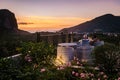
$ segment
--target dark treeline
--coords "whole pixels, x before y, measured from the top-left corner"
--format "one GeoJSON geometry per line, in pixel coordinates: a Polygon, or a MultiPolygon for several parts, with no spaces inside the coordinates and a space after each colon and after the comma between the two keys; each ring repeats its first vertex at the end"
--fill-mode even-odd
{"type": "MultiPolygon", "coordinates": [[[[73,33],[75,34],[71,33],[73,34],[63,33],[53,33],[45,32],[47,33],[43,32],[45,33],[41,32],[35,32],[37,33],[26,35],[2,35],[0,38],[0,57],[11,56],[9,55],[19,54],[19,53],[16,49],[22,46],[20,45],[24,42],[29,42],[38,43],[42,42],[46,43],[51,44],[57,47],[58,42],[59,43],[70,42],[77,42],[81,39],[82,39],[83,34],[77,34],[73,33]]],[[[103,40],[105,42],[111,43],[119,46],[120,44],[120,34],[104,34],[100,33],[102,34],[90,34],[87,36],[91,37],[95,35],[101,40],[103,40]]]]}

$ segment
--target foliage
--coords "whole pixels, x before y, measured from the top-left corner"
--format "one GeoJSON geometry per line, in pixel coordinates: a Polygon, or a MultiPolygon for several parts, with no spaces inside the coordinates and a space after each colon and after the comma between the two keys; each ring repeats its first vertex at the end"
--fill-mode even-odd
{"type": "Polygon", "coordinates": [[[104,41],[105,42],[111,43],[116,45],[120,45],[120,34],[92,34],[89,36],[94,36],[94,35],[98,37],[96,38],[100,38],[99,39],[104,41]],[[116,37],[116,35],[117,35],[117,36],[116,37]]]}
{"type": "Polygon", "coordinates": [[[113,44],[106,43],[105,45],[101,46],[95,48],[93,53],[95,58],[95,63],[100,65],[102,69],[106,72],[110,74],[115,73],[116,70],[118,66],[119,61],[118,63],[118,61],[120,58],[120,47],[118,46],[116,46],[113,44]]]}
{"type": "Polygon", "coordinates": [[[51,63],[50,61],[54,58],[55,58],[56,52],[56,48],[51,44],[46,43],[42,42],[38,43],[29,42],[26,42],[22,43],[22,44],[20,52],[24,55],[22,56],[30,55],[32,59],[33,64],[34,63],[47,65],[51,63]]]}
{"type": "MultiPolygon", "coordinates": [[[[23,55],[20,56],[20,59],[12,58],[0,58],[0,80],[99,80],[97,79],[104,80],[106,79],[111,80],[119,79],[120,75],[118,74],[120,71],[116,71],[117,66],[116,68],[118,58],[120,58],[120,47],[113,44],[106,44],[103,46],[102,46],[95,48],[94,53],[93,53],[95,57],[95,63],[98,65],[102,65],[101,67],[90,65],[86,64],[88,63],[83,63],[78,60],[77,58],[68,64],[64,65],[57,66],[53,65],[53,63],[56,57],[56,47],[53,45],[48,43],[42,42],[37,43],[33,42],[12,41],[10,42],[3,41],[3,43],[0,43],[0,52],[3,50],[2,55],[3,53],[3,52],[7,54],[8,57],[11,54],[15,54],[19,53],[23,55]],[[104,70],[99,70],[99,68],[104,70]],[[4,47],[6,49],[3,49],[4,47]]],[[[104,38],[103,36],[99,36],[102,37],[100,38],[112,43],[112,39],[109,38],[111,37],[104,38]]],[[[115,44],[120,41],[117,40],[119,39],[115,40],[115,44]]]]}
{"type": "Polygon", "coordinates": [[[35,64],[31,62],[26,62],[26,64],[22,65],[21,62],[25,60],[20,60],[20,63],[18,63],[15,61],[11,59],[0,59],[0,80],[98,80],[98,79],[102,80],[109,79],[113,79],[113,80],[118,78],[118,75],[114,76],[113,78],[109,78],[109,76],[103,72],[102,72],[97,69],[96,68],[98,67],[90,66],[89,66],[85,63],[80,62],[78,59],[74,61],[73,62],[75,63],[70,63],[70,61],[68,65],[67,63],[64,65],[56,66],[52,65],[54,66],[43,66],[41,65],[35,66],[35,64]]]}
{"type": "Polygon", "coordinates": [[[47,66],[48,66],[52,65],[51,60],[52,62],[52,57],[54,58],[56,54],[55,53],[55,47],[53,45],[42,42],[42,43],[25,42],[24,42],[23,41],[19,47],[16,47],[16,51],[22,54],[23,55],[19,56],[21,58],[16,57],[6,58],[8,57],[4,58],[1,58],[0,61],[0,80],[37,80],[38,75],[40,72],[40,70],[38,69],[34,69],[37,67],[41,68],[42,67],[46,65],[47,66]],[[28,57],[27,55],[28,55],[29,55],[28,57]],[[26,55],[27,57],[26,59],[26,55]]]}
{"type": "Polygon", "coordinates": [[[1,41],[0,46],[0,57],[5,57],[13,55],[18,54],[17,50],[15,49],[21,46],[21,42],[19,41],[1,41]]]}
{"type": "Polygon", "coordinates": [[[31,65],[26,64],[28,65],[22,65],[19,63],[17,63],[19,62],[12,59],[3,58],[1,59],[0,60],[0,80],[34,80],[32,79],[36,80],[38,75],[37,76],[37,71],[33,70],[33,66],[31,65]]]}

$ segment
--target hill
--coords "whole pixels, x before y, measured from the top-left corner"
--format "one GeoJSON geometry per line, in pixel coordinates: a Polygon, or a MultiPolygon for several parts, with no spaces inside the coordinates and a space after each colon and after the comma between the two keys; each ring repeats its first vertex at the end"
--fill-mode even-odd
{"type": "Polygon", "coordinates": [[[119,32],[120,34],[120,16],[115,16],[111,14],[107,14],[103,15],[94,19],[83,23],[69,28],[65,28],[59,31],[62,32],[66,31],[71,32],[92,32],[96,31],[109,32],[115,32],[115,33],[119,32]]]}

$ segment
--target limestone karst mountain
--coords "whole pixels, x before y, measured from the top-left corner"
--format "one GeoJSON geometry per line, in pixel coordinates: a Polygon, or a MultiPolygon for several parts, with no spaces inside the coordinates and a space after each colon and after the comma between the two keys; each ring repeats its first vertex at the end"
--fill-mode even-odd
{"type": "Polygon", "coordinates": [[[14,13],[6,9],[0,9],[0,34],[1,34],[5,33],[4,34],[8,33],[8,34],[12,33],[17,34],[30,34],[26,31],[20,30],[19,31],[17,21],[14,13]]]}

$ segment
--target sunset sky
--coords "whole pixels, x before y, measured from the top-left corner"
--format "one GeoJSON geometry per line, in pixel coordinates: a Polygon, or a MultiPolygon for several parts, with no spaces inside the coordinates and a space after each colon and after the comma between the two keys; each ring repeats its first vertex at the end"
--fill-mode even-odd
{"type": "Polygon", "coordinates": [[[110,13],[116,15],[116,16],[120,16],[120,0],[0,0],[0,8],[3,9],[8,9],[14,13],[15,13],[15,17],[16,16],[19,28],[20,29],[25,30],[30,32],[43,31],[54,31],[59,30],[63,28],[71,27],[75,25],[77,25],[81,23],[92,19],[98,16],[99,16],[110,13]]]}

